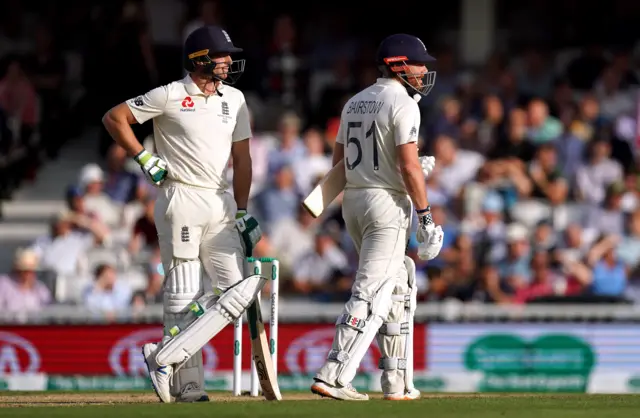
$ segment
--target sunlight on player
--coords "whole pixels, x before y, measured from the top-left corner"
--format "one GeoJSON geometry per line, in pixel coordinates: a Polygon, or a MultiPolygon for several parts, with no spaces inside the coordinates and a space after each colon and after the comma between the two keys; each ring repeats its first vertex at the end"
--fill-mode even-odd
{"type": "Polygon", "coordinates": [[[404,253],[410,234],[412,211],[415,206],[419,221],[417,233],[420,258],[427,260],[435,258],[442,248],[443,233],[441,227],[434,225],[428,203],[424,178],[434,167],[435,161],[431,156],[419,160],[417,145],[420,117],[417,101],[431,90],[435,81],[435,72],[428,71],[426,64],[435,60],[420,40],[414,36],[400,34],[387,37],[378,48],[377,63],[383,76],[374,84],[352,97],[344,107],[333,157],[334,166],[344,159],[346,183],[344,193],[342,211],[346,226],[359,254],[359,264],[350,299],[336,323],[336,334],[326,362],[316,376],[311,391],[322,396],[345,400],[368,400],[368,395],[359,393],[351,384],[363,357],[376,336],[382,356],[379,366],[383,370],[381,384],[385,400],[416,400],[421,394],[413,386],[413,317],[416,305],[415,263],[404,253]]]}

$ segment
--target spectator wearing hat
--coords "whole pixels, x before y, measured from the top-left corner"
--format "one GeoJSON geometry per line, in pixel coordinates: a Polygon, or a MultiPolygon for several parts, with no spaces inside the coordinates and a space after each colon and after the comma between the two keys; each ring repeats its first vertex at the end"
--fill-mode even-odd
{"type": "Polygon", "coordinates": [[[530,253],[529,234],[527,229],[524,225],[513,223],[508,226],[506,233],[507,250],[506,257],[497,264],[502,286],[508,293],[515,293],[519,289],[524,287],[530,282],[531,276],[530,265],[529,267],[531,257],[530,253]]]}
{"type": "Polygon", "coordinates": [[[41,282],[37,279],[37,273],[39,266],[38,256],[34,251],[27,249],[20,249],[15,253],[13,270],[10,274],[0,276],[0,312],[5,312],[14,313],[38,311],[51,302],[52,298],[49,289],[41,282]]]}
{"type": "Polygon", "coordinates": [[[115,228],[119,227],[122,220],[122,208],[117,205],[104,191],[104,182],[105,178],[103,170],[96,164],[88,164],[82,168],[79,179],[80,187],[83,190],[86,209],[90,212],[94,213],[101,221],[111,228],[115,228]]]}

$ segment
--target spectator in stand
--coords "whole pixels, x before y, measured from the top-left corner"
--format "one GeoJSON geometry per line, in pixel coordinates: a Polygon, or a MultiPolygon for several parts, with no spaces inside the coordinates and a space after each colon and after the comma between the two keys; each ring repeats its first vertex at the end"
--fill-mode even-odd
{"type": "Polygon", "coordinates": [[[514,300],[515,303],[526,303],[540,297],[550,296],[556,293],[556,287],[563,285],[563,278],[557,274],[551,269],[549,261],[549,256],[547,251],[536,251],[531,259],[530,268],[531,276],[529,282],[516,289],[514,300]]]}
{"type": "Polygon", "coordinates": [[[555,144],[551,143],[545,143],[538,146],[536,156],[529,166],[529,173],[533,186],[531,197],[538,199],[542,199],[555,206],[560,205],[566,202],[568,195],[568,182],[562,175],[562,171],[558,164],[557,153],[555,144]]]}
{"type": "Polygon", "coordinates": [[[41,261],[42,267],[53,270],[58,274],[72,276],[77,273],[79,265],[87,251],[97,244],[102,244],[107,238],[101,228],[95,228],[93,223],[89,222],[85,224],[68,211],[62,211],[55,216],[50,224],[51,232],[36,239],[32,247],[41,261]],[[88,228],[91,232],[90,236],[74,230],[74,226],[80,228],[88,228]]]}
{"type": "Polygon", "coordinates": [[[104,171],[96,164],[87,164],[81,171],[79,180],[80,186],[84,192],[84,199],[87,210],[93,213],[105,224],[111,228],[118,228],[122,222],[122,208],[113,201],[104,191],[104,171]]]}
{"type": "Polygon", "coordinates": [[[95,269],[94,278],[94,282],[85,289],[83,293],[83,301],[85,308],[94,313],[104,315],[109,319],[113,320],[117,314],[127,309],[130,305],[132,297],[132,293],[127,283],[122,281],[117,278],[117,273],[114,267],[106,264],[102,264],[95,269]]]}
{"type": "Polygon", "coordinates": [[[134,255],[138,254],[142,250],[147,250],[154,247],[158,244],[158,237],[155,225],[154,218],[155,199],[148,199],[145,203],[143,215],[135,222],[128,249],[130,253],[134,255]]]}
{"type": "Polygon", "coordinates": [[[496,142],[494,147],[489,153],[490,158],[496,160],[500,160],[517,161],[521,163],[526,163],[532,160],[535,153],[535,147],[531,142],[526,139],[527,127],[527,114],[522,108],[513,108],[509,114],[509,120],[506,129],[506,139],[496,142]]]}
{"type": "Polygon", "coordinates": [[[590,251],[587,258],[587,264],[589,268],[584,269],[584,274],[580,277],[583,285],[589,289],[590,293],[596,296],[623,297],[625,292],[628,280],[628,270],[623,261],[616,256],[615,248],[619,242],[619,237],[614,235],[603,236],[593,247],[590,251]]]}
{"type": "Polygon", "coordinates": [[[278,144],[276,148],[269,153],[268,160],[269,174],[271,175],[283,165],[293,165],[298,161],[304,157],[306,151],[302,139],[300,138],[301,120],[295,113],[290,112],[285,114],[280,118],[279,127],[278,144]]]}
{"type": "Polygon", "coordinates": [[[587,93],[581,98],[578,104],[578,112],[577,116],[571,125],[571,131],[575,136],[584,141],[587,142],[591,141],[602,122],[600,115],[600,105],[596,97],[592,94],[587,93]]]}
{"type": "Polygon", "coordinates": [[[163,283],[164,277],[162,264],[159,257],[159,247],[156,246],[156,253],[146,265],[147,283],[146,287],[135,292],[132,297],[131,304],[134,309],[140,309],[148,305],[157,304],[161,304],[163,301],[163,283]]]}
{"type": "Polygon", "coordinates": [[[563,130],[562,125],[558,119],[549,115],[549,110],[547,105],[542,99],[533,99],[528,106],[528,120],[529,128],[527,134],[527,138],[535,144],[539,144],[549,142],[555,140],[561,135],[563,130]]]}
{"type": "Polygon", "coordinates": [[[630,271],[637,271],[638,267],[640,267],[640,210],[636,210],[629,218],[628,222],[627,233],[622,238],[620,243],[616,249],[616,254],[619,259],[624,262],[630,271]]]}
{"type": "Polygon", "coordinates": [[[308,253],[314,248],[317,225],[314,221],[314,219],[302,205],[298,205],[298,218],[292,218],[286,217],[273,224],[269,238],[273,253],[280,261],[283,275],[290,275],[297,267],[303,255],[308,253]]]}
{"type": "MultiPolygon", "coordinates": [[[[18,56],[11,56],[7,58],[7,68],[5,76],[0,81],[0,107],[7,118],[7,126],[12,134],[13,142],[12,146],[24,145],[28,144],[39,123],[38,110],[38,97],[33,84],[26,75],[24,71],[22,62],[18,56]]],[[[6,149],[10,148],[10,143],[5,144],[6,149]]],[[[31,158],[37,158],[35,155],[31,158]]]]}
{"type": "Polygon", "coordinates": [[[587,162],[581,165],[576,172],[576,181],[578,198],[586,203],[593,204],[601,204],[605,197],[607,187],[612,183],[623,181],[623,171],[621,165],[616,161],[610,158],[611,152],[611,147],[608,141],[600,137],[596,137],[591,144],[590,154],[587,162]]]}
{"type": "Polygon", "coordinates": [[[584,224],[585,228],[593,230],[596,235],[604,234],[614,234],[620,237],[624,232],[625,221],[623,212],[621,209],[621,203],[625,190],[623,183],[613,183],[606,187],[605,198],[602,205],[594,206],[590,207],[584,224]]]}
{"type": "Polygon", "coordinates": [[[350,273],[347,258],[342,250],[338,247],[328,231],[321,231],[316,235],[314,248],[305,254],[298,260],[294,269],[294,275],[293,286],[295,291],[300,294],[315,296],[319,296],[321,300],[328,301],[332,300],[332,293],[343,292],[350,288],[353,281],[346,279],[350,273]]]}
{"type": "Polygon", "coordinates": [[[42,142],[49,158],[56,158],[66,136],[64,132],[64,123],[67,107],[62,89],[66,74],[66,65],[63,56],[55,44],[55,40],[49,27],[45,24],[40,24],[35,32],[35,49],[32,55],[27,58],[29,65],[27,70],[40,98],[40,113],[42,117],[42,124],[40,132],[42,142]]]}
{"type": "Polygon", "coordinates": [[[41,282],[37,279],[37,272],[39,268],[38,256],[34,251],[27,249],[18,249],[15,254],[13,272],[7,275],[0,276],[0,312],[9,313],[19,313],[39,311],[53,300],[48,288],[41,282]]]}
{"type": "Polygon", "coordinates": [[[202,26],[209,25],[220,25],[220,10],[218,1],[214,0],[200,0],[198,10],[199,12],[197,17],[186,24],[183,33],[183,43],[191,33],[202,26]]]}
{"type": "Polygon", "coordinates": [[[275,170],[273,184],[264,190],[259,197],[260,211],[267,225],[267,233],[269,231],[270,226],[283,219],[291,219],[296,217],[300,203],[300,195],[296,187],[292,168],[289,164],[284,164],[275,170]]]}
{"type": "Polygon", "coordinates": [[[457,198],[462,189],[463,185],[475,177],[477,172],[484,162],[484,157],[476,152],[458,149],[453,138],[446,136],[440,136],[435,140],[434,147],[434,153],[437,163],[439,184],[445,190],[448,198],[457,198]]]}
{"type": "Polygon", "coordinates": [[[77,186],[71,186],[67,192],[66,199],[67,207],[70,213],[70,217],[73,221],[72,226],[73,230],[81,233],[90,235],[96,232],[99,236],[103,237],[103,242],[110,234],[109,228],[100,221],[94,213],[88,211],[86,208],[82,191],[77,186]]]}
{"type": "Polygon", "coordinates": [[[132,199],[138,185],[138,176],[126,170],[126,165],[128,158],[125,149],[114,143],[108,151],[107,160],[107,167],[104,185],[104,192],[110,197],[113,202],[123,205],[132,199]]]}
{"type": "Polygon", "coordinates": [[[299,191],[306,196],[312,189],[314,179],[320,176],[323,177],[332,167],[331,158],[325,154],[325,144],[321,132],[315,128],[311,128],[304,133],[303,139],[306,149],[305,156],[294,163],[293,168],[297,185],[299,191]]]}

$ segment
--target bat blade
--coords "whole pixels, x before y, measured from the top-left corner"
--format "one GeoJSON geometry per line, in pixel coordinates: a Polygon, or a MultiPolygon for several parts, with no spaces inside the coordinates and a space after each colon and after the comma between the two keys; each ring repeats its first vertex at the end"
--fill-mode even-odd
{"type": "Polygon", "coordinates": [[[258,299],[256,299],[247,309],[248,324],[249,328],[252,348],[252,358],[255,363],[258,377],[262,390],[263,394],[267,400],[282,400],[282,396],[280,391],[269,348],[269,346],[258,299]]]}
{"type": "Polygon", "coordinates": [[[314,218],[319,217],[324,211],[344,189],[346,182],[344,160],[342,160],[334,166],[304,200],[302,204],[314,218]]]}

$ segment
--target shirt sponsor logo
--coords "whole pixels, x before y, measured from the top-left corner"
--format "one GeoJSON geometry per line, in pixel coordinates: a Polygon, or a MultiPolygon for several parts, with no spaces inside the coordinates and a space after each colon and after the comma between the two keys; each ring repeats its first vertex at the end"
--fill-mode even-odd
{"type": "Polygon", "coordinates": [[[182,108],[179,110],[182,112],[195,112],[195,107],[194,109],[195,104],[193,100],[190,96],[186,96],[183,100],[181,104],[182,108]]]}

